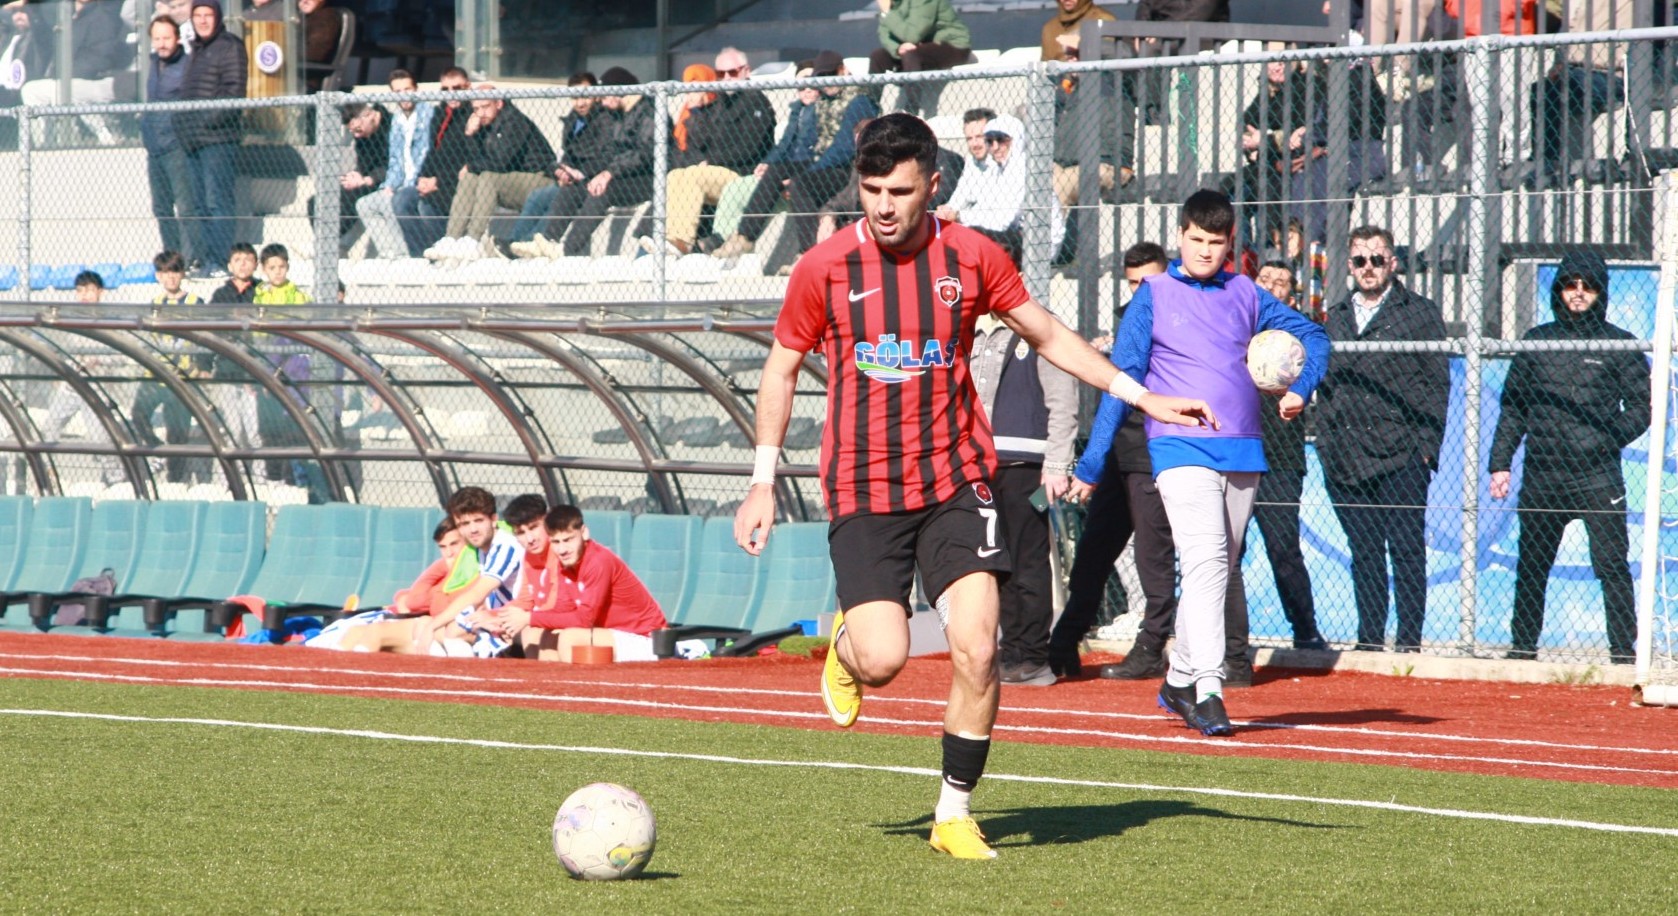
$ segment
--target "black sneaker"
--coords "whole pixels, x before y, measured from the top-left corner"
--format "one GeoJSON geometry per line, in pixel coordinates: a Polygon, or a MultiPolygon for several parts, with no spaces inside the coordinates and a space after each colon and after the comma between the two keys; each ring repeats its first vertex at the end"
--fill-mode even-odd
{"type": "Polygon", "coordinates": [[[1532,649],[1513,648],[1505,654],[1505,658],[1509,660],[1536,660],[1537,656],[1536,650],[1532,649]]]}
{"type": "Polygon", "coordinates": [[[1048,686],[1056,683],[1056,675],[1047,664],[1035,664],[1026,662],[1001,666],[999,681],[1004,684],[1026,686],[1048,686]]]}
{"type": "Polygon", "coordinates": [[[1135,645],[1122,662],[1102,666],[1098,676],[1104,679],[1143,680],[1163,677],[1168,667],[1167,661],[1160,650],[1135,645]]]}
{"type": "Polygon", "coordinates": [[[1076,646],[1068,647],[1059,647],[1051,644],[1048,653],[1048,664],[1054,674],[1067,679],[1074,679],[1082,676],[1081,656],[1076,646]]]}
{"type": "Polygon", "coordinates": [[[1327,641],[1319,634],[1303,638],[1295,638],[1293,642],[1293,648],[1297,650],[1322,651],[1330,651],[1330,647],[1327,641]]]}
{"type": "Polygon", "coordinates": [[[1163,682],[1157,700],[1159,707],[1182,717],[1188,727],[1208,736],[1227,736],[1233,734],[1234,728],[1228,718],[1220,694],[1214,694],[1199,703],[1195,702],[1196,691],[1193,686],[1179,688],[1163,682]]]}
{"type": "Polygon", "coordinates": [[[1225,673],[1224,680],[1225,686],[1234,687],[1252,687],[1254,679],[1254,669],[1250,660],[1244,656],[1226,659],[1224,666],[1225,673]]]}

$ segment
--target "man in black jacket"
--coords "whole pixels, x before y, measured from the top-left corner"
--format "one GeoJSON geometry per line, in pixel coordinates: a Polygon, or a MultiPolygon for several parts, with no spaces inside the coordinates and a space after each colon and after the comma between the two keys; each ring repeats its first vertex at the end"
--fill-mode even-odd
{"type": "MultiPolygon", "coordinates": [[[[1426,607],[1425,519],[1428,488],[1442,445],[1450,383],[1448,357],[1445,353],[1370,352],[1337,354],[1318,390],[1317,442],[1331,501],[1349,542],[1355,598],[1359,616],[1357,650],[1383,650],[1388,612],[1387,560],[1390,554],[1398,625],[1395,648],[1402,653],[1419,650],[1426,607]]],[[[1331,341],[1439,341],[1446,336],[1440,307],[1394,280],[1395,261],[1390,232],[1377,226],[1361,226],[1351,233],[1349,265],[1356,287],[1351,296],[1329,309],[1325,326],[1331,341]]]]}
{"type": "MultiPolygon", "coordinates": [[[[416,187],[419,196],[413,213],[396,212],[411,256],[418,256],[444,236],[461,175],[476,142],[465,133],[472,107],[457,101],[449,101],[441,107],[431,122],[432,139],[430,151],[420,169],[416,187]]],[[[440,91],[453,92],[469,90],[472,86],[469,76],[463,68],[452,66],[440,74],[440,91]]]]}
{"type": "MultiPolygon", "coordinates": [[[[158,224],[163,250],[180,251],[192,257],[198,257],[197,218],[192,179],[185,154],[177,139],[172,113],[150,112],[140,115],[141,134],[146,153],[152,212],[158,224]]],[[[147,76],[146,100],[156,102],[175,101],[178,97],[189,61],[176,24],[167,14],[153,18],[148,29],[152,49],[147,76]]]]}
{"type": "Polygon", "coordinates": [[[378,106],[364,103],[352,103],[343,108],[341,114],[344,125],[352,138],[356,164],[354,169],[340,177],[340,238],[346,242],[357,221],[356,203],[363,197],[376,191],[384,181],[389,162],[390,124],[383,109],[378,106]]]}
{"type": "MultiPolygon", "coordinates": [[[[235,204],[235,157],[242,135],[241,111],[232,109],[175,112],[174,118],[175,133],[186,154],[194,185],[194,200],[204,218],[200,227],[201,258],[209,279],[224,279],[228,274],[219,266],[227,263],[236,227],[235,204]]],[[[239,99],[246,96],[247,58],[243,41],[225,30],[220,0],[193,0],[191,19],[195,37],[179,96],[181,100],[239,99]]]]}
{"type": "Polygon", "coordinates": [[[1579,349],[1520,353],[1515,356],[1503,389],[1500,415],[1489,459],[1491,496],[1501,500],[1511,493],[1511,467],[1514,453],[1524,438],[1526,448],[1519,504],[1520,526],[1510,659],[1534,659],[1544,616],[1546,588],[1564,530],[1574,518],[1583,521],[1589,539],[1592,567],[1602,589],[1611,662],[1632,662],[1635,636],[1634,594],[1627,558],[1626,490],[1621,468],[1621,450],[1646,431],[1650,422],[1650,368],[1641,352],[1587,350],[1590,341],[1634,339],[1634,335],[1607,322],[1608,269],[1600,255],[1577,251],[1564,257],[1551,288],[1551,304],[1556,320],[1531,329],[1522,340],[1567,342],[1579,349]]]}
{"type": "MultiPolygon", "coordinates": [[[[586,184],[590,177],[605,169],[613,153],[612,145],[617,112],[606,108],[599,96],[579,96],[571,100],[571,110],[562,117],[560,157],[547,169],[554,177],[553,183],[545,183],[527,197],[509,240],[508,251],[518,258],[561,257],[564,253],[559,244],[541,233],[548,226],[550,210],[562,187],[586,184]]],[[[598,85],[598,78],[590,71],[580,71],[571,75],[566,84],[571,87],[590,87],[598,85]]]]}
{"type": "MultiPolygon", "coordinates": [[[[675,253],[686,254],[695,244],[703,205],[715,205],[728,184],[752,170],[774,145],[775,111],[761,92],[752,90],[719,93],[710,103],[691,108],[688,134],[693,163],[670,171],[666,231],[667,243],[675,253]]],[[[731,47],[719,51],[714,65],[718,80],[744,80],[750,77],[750,66],[744,53],[731,47]]]]}
{"type": "MultiPolygon", "coordinates": [[[[587,256],[592,234],[609,207],[637,204],[651,197],[653,178],[652,171],[655,145],[656,117],[668,118],[650,97],[638,95],[604,96],[599,104],[608,112],[612,129],[608,145],[610,152],[605,165],[586,180],[561,184],[550,210],[549,238],[562,243],[564,256],[587,256]]],[[[612,67],[600,75],[600,86],[631,86],[640,81],[623,67],[612,67]]]]}
{"type": "MultiPolygon", "coordinates": [[[[135,54],[125,40],[126,27],[120,17],[119,4],[113,0],[75,0],[70,29],[70,95],[66,100],[58,97],[61,62],[52,58],[43,71],[29,74],[30,80],[21,87],[22,102],[26,105],[85,104],[107,103],[116,100],[115,74],[132,68],[135,54]]],[[[101,133],[101,142],[110,140],[109,130],[102,120],[89,120],[90,127],[101,133]]],[[[51,20],[40,24],[46,34],[51,34],[51,20]]],[[[134,86],[130,81],[124,94],[131,100],[134,86]]]]}
{"type": "MultiPolygon", "coordinates": [[[[1327,650],[1328,646],[1317,628],[1311,581],[1300,546],[1300,506],[1307,469],[1304,423],[1282,421],[1273,395],[1261,394],[1261,426],[1268,471],[1262,476],[1256,492],[1253,516],[1262,537],[1277,593],[1292,630],[1295,649],[1327,650]]],[[[1288,262],[1276,259],[1261,266],[1256,283],[1284,303],[1296,308],[1294,271],[1288,262]]],[[[1243,549],[1252,541],[1245,539],[1243,549]]]]}
{"type": "MultiPolygon", "coordinates": [[[[488,230],[497,205],[516,209],[521,208],[527,196],[546,180],[546,166],[555,158],[550,144],[531,120],[509,102],[498,98],[473,101],[473,112],[464,131],[474,142],[451,207],[446,237],[426,251],[427,258],[468,260],[499,254],[488,230]]],[[[495,89],[491,83],[477,85],[478,90],[495,89]]]]}

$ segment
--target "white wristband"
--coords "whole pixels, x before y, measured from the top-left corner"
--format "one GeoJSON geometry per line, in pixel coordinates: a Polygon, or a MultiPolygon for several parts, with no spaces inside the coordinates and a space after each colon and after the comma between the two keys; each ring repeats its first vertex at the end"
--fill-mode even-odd
{"type": "Polygon", "coordinates": [[[775,482],[776,470],[781,452],[781,447],[772,445],[757,445],[755,449],[755,460],[753,473],[750,479],[750,485],[755,486],[759,484],[771,484],[775,482]]]}
{"type": "Polygon", "coordinates": [[[1149,392],[1145,387],[1131,378],[1125,372],[1121,371],[1116,373],[1108,388],[1108,392],[1130,406],[1135,407],[1140,398],[1149,392]]]}

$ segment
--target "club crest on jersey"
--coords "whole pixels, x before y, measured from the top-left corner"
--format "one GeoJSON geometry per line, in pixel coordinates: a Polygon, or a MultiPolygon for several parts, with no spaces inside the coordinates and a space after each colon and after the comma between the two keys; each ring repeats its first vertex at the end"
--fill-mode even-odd
{"type": "Polygon", "coordinates": [[[941,342],[931,339],[920,345],[912,338],[906,338],[900,342],[895,335],[880,335],[876,342],[858,342],[853,349],[856,368],[872,380],[891,384],[900,383],[921,375],[931,368],[948,368],[953,364],[958,341],[941,342]]]}
{"type": "Polygon", "coordinates": [[[957,308],[962,300],[963,288],[959,280],[952,276],[943,276],[934,281],[934,291],[939,301],[949,308],[957,308]]]}
{"type": "Polygon", "coordinates": [[[985,482],[973,482],[972,487],[975,496],[982,504],[989,505],[993,503],[993,495],[991,490],[985,482]]]}

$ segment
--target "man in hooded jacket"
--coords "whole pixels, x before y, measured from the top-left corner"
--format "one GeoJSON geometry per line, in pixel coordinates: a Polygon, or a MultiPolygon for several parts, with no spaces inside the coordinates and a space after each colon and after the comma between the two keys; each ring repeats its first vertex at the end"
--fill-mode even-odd
{"type": "Polygon", "coordinates": [[[1611,662],[1632,662],[1635,634],[1634,594],[1628,562],[1626,489],[1621,469],[1621,450],[1644,433],[1650,423],[1650,370],[1642,352],[1590,350],[1588,342],[1632,340],[1634,335],[1606,321],[1609,281],[1606,262],[1596,253],[1576,252],[1565,255],[1550,290],[1555,320],[1532,329],[1522,339],[1573,344],[1574,349],[1521,352],[1514,357],[1503,391],[1501,409],[1488,464],[1491,496],[1500,500],[1510,496],[1512,459],[1523,438],[1526,446],[1521,487],[1516,591],[1511,626],[1511,659],[1534,659],[1544,616],[1546,588],[1564,530],[1575,518],[1583,521],[1589,540],[1592,567],[1602,589],[1611,662]]]}
{"type": "MultiPolygon", "coordinates": [[[[185,150],[195,198],[201,216],[199,257],[214,279],[228,276],[219,266],[227,264],[235,232],[235,158],[242,136],[242,113],[235,109],[181,111],[174,114],[174,129],[181,147],[185,150]]],[[[178,96],[182,100],[245,98],[247,85],[247,57],[244,42],[224,29],[222,5],[216,0],[194,0],[191,13],[194,41],[178,96]]]]}

